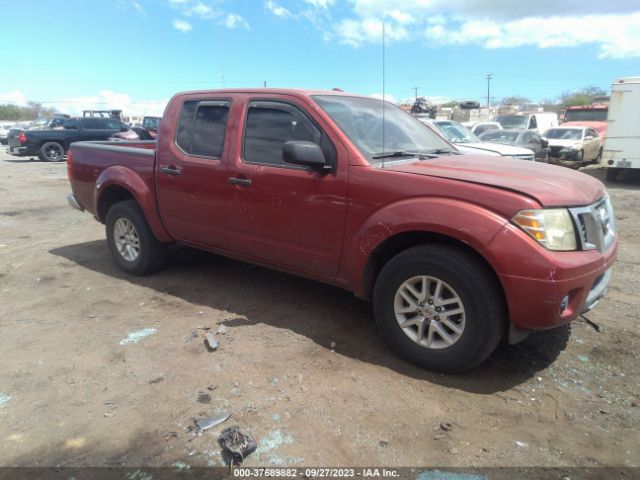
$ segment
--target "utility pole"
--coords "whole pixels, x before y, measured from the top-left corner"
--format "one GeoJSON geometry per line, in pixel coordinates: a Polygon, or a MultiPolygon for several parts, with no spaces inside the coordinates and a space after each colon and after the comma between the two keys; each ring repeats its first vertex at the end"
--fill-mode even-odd
{"type": "Polygon", "coordinates": [[[489,74],[486,76],[487,84],[487,109],[489,109],[490,105],[490,82],[492,78],[493,74],[489,74]]]}
{"type": "Polygon", "coordinates": [[[417,101],[418,97],[418,89],[421,87],[413,87],[414,92],[415,96],[415,100],[417,101]]]}
{"type": "Polygon", "coordinates": [[[267,86],[267,81],[264,81],[263,83],[263,87],[266,88],[267,86]]]}

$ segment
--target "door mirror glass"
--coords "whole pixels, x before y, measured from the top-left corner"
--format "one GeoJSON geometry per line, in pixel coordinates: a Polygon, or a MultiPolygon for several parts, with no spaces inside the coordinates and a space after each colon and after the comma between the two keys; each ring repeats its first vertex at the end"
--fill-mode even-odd
{"type": "Polygon", "coordinates": [[[321,148],[316,144],[308,141],[294,140],[292,141],[288,141],[283,144],[282,156],[284,161],[292,164],[301,165],[323,170],[332,168],[327,163],[321,148]]]}

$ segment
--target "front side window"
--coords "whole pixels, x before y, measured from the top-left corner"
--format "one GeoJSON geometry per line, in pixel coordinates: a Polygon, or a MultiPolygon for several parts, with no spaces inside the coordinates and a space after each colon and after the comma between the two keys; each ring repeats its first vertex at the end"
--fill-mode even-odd
{"type": "Polygon", "coordinates": [[[292,168],[300,168],[284,162],[282,153],[285,142],[295,140],[312,142],[322,147],[323,136],[321,131],[314,125],[308,117],[297,108],[291,105],[277,102],[260,101],[250,103],[246,121],[244,147],[244,161],[250,163],[284,166],[292,168]]]}
{"type": "Polygon", "coordinates": [[[220,158],[222,154],[230,105],[228,101],[189,101],[184,103],[176,136],[176,144],[186,153],[191,155],[220,158]]]}

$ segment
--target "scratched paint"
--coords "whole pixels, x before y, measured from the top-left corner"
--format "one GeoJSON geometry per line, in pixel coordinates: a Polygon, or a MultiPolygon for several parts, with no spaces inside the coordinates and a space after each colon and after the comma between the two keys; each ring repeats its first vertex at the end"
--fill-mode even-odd
{"type": "Polygon", "coordinates": [[[148,336],[155,334],[158,330],[154,328],[145,328],[145,329],[134,332],[129,333],[127,337],[119,342],[120,345],[126,345],[130,343],[136,343],[148,336]]]}
{"type": "Polygon", "coordinates": [[[417,477],[417,480],[488,480],[488,477],[482,475],[462,473],[450,472],[435,470],[421,472],[417,477]]]}
{"type": "Polygon", "coordinates": [[[0,393],[0,406],[2,406],[8,402],[11,398],[10,396],[2,393],[0,393]]]}

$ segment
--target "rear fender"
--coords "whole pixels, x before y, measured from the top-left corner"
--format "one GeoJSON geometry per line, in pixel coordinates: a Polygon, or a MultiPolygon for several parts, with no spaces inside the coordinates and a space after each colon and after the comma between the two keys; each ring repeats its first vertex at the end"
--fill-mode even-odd
{"type": "MultiPolygon", "coordinates": [[[[142,210],[151,229],[158,240],[164,242],[170,242],[174,240],[166,230],[163,225],[156,206],[155,197],[155,193],[143,179],[134,171],[129,168],[119,165],[106,168],[101,174],[96,181],[96,186],[94,202],[96,207],[94,212],[98,212],[98,206],[101,195],[111,187],[116,186],[126,189],[134,198],[142,210]]],[[[149,180],[149,184],[153,182],[152,175],[149,180]]],[[[99,218],[100,221],[104,222],[106,218],[99,218]]]]}
{"type": "Polygon", "coordinates": [[[408,199],[386,206],[369,217],[363,224],[355,236],[352,244],[346,248],[343,260],[343,269],[344,275],[358,297],[363,294],[363,272],[371,255],[387,240],[399,234],[410,232],[420,232],[436,234],[454,239],[468,245],[479,254],[498,272],[498,260],[485,248],[509,220],[493,212],[476,205],[452,199],[438,197],[434,198],[408,199]]]}

